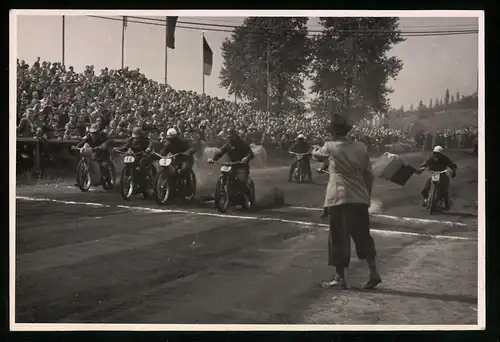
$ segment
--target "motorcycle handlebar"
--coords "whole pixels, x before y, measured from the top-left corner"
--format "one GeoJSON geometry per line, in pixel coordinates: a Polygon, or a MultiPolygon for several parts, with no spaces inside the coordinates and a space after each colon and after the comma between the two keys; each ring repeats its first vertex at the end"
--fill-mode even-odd
{"type": "Polygon", "coordinates": [[[113,151],[117,154],[123,155],[124,154],[129,154],[138,155],[145,154],[145,151],[135,152],[129,153],[132,151],[126,150],[128,151],[123,151],[115,150],[117,151],[113,151]]]}
{"type": "Polygon", "coordinates": [[[156,152],[151,152],[161,158],[165,158],[163,157],[169,158],[173,158],[179,155],[189,156],[189,154],[185,153],[178,153],[165,156],[163,156],[160,154],[156,152]]]}
{"type": "Polygon", "coordinates": [[[230,166],[238,164],[247,164],[247,162],[244,162],[240,160],[241,161],[233,162],[227,162],[223,163],[216,161],[213,162],[215,163],[222,166],[230,166]]]}

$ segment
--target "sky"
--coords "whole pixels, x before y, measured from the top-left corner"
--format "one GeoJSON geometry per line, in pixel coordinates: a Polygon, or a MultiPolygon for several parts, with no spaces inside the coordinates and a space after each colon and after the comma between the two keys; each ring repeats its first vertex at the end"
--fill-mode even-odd
{"type": "MultiPolygon", "coordinates": [[[[407,110],[412,103],[416,107],[421,99],[427,106],[429,99],[442,98],[447,88],[454,94],[458,92],[466,95],[477,91],[478,63],[478,34],[467,35],[408,37],[405,41],[396,45],[389,53],[403,61],[403,68],[395,80],[391,80],[390,84],[394,91],[389,97],[392,108],[399,108],[403,105],[407,110]]],[[[77,72],[83,71],[86,65],[94,65],[97,72],[104,68],[117,69],[121,67],[122,22],[80,15],[76,16],[72,15],[65,18],[65,65],[74,67],[77,72]]],[[[17,57],[31,65],[38,56],[42,60],[54,62],[62,60],[62,16],[20,15],[17,19],[17,57]]],[[[139,68],[147,77],[164,83],[165,61],[165,27],[129,22],[125,35],[125,65],[132,69],[139,68]]],[[[168,83],[175,89],[202,91],[202,29],[189,29],[178,26],[176,30],[176,48],[168,50],[168,83]]],[[[477,29],[478,25],[478,18],[456,17],[401,17],[400,28],[403,32],[419,31],[477,29]]],[[[223,41],[231,35],[227,32],[217,32],[207,30],[203,33],[213,52],[213,67],[211,76],[205,76],[205,92],[209,95],[232,100],[224,88],[219,87],[219,73],[223,62],[220,49],[223,41]]],[[[244,17],[196,17],[179,17],[178,25],[187,26],[183,22],[188,22],[238,26],[243,22],[244,17]]],[[[310,30],[320,30],[317,18],[310,18],[308,24],[310,30]]],[[[306,87],[311,83],[306,81],[306,87]]],[[[224,30],[231,29],[217,27],[224,30]]]]}

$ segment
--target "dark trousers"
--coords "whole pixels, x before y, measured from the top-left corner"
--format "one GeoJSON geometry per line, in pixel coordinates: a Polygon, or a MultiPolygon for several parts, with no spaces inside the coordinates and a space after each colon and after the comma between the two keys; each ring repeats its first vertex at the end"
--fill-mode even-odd
{"type": "Polygon", "coordinates": [[[246,165],[235,165],[233,166],[233,170],[236,172],[242,172],[243,174],[243,176],[241,180],[244,183],[242,184],[248,185],[250,170],[249,172],[249,168],[248,164],[244,164],[246,165]]]}
{"type": "MultiPolygon", "coordinates": [[[[309,179],[312,180],[311,164],[310,161],[309,157],[305,156],[303,160],[304,163],[306,163],[306,174],[309,179]]],[[[298,160],[295,160],[291,165],[289,171],[289,179],[292,179],[293,174],[294,170],[297,166],[298,162],[298,160]]]]}
{"type": "Polygon", "coordinates": [[[353,239],[357,255],[360,260],[374,259],[376,255],[376,251],[374,241],[370,234],[368,204],[348,203],[328,208],[330,226],[328,248],[328,265],[347,268],[349,266],[351,254],[351,248],[350,237],[353,239]]]}
{"type": "MultiPolygon", "coordinates": [[[[444,173],[442,173],[440,179],[440,189],[438,189],[438,191],[444,200],[446,206],[450,205],[449,204],[449,176],[444,173]]],[[[426,199],[429,197],[429,193],[431,185],[431,179],[429,178],[426,183],[422,191],[421,192],[422,196],[426,199]]]]}

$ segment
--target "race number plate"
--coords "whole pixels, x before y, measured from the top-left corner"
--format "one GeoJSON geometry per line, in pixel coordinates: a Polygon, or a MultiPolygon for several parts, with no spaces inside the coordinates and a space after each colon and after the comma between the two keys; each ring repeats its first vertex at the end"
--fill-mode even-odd
{"type": "Polygon", "coordinates": [[[231,171],[231,167],[229,166],[222,166],[221,169],[222,172],[227,172],[231,171]]]}
{"type": "Polygon", "coordinates": [[[171,158],[161,158],[159,161],[159,165],[162,166],[169,166],[171,163],[171,158]]]}
{"type": "Polygon", "coordinates": [[[440,177],[440,173],[434,173],[436,174],[432,174],[432,181],[436,181],[435,182],[439,181],[440,177]]]}
{"type": "Polygon", "coordinates": [[[135,161],[135,157],[133,156],[126,156],[124,159],[124,163],[133,163],[135,161]]]}

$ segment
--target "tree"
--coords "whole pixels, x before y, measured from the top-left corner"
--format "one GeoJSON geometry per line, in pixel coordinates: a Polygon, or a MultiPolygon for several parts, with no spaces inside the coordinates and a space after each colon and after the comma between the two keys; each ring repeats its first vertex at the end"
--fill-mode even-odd
{"type": "Polygon", "coordinates": [[[404,113],[404,107],[405,106],[401,105],[400,110],[401,113],[404,113]]]}
{"type": "Polygon", "coordinates": [[[306,109],[303,103],[305,89],[303,84],[310,58],[311,44],[307,36],[307,25],[308,18],[296,17],[250,17],[245,19],[243,25],[235,29],[230,38],[225,40],[222,45],[223,66],[220,73],[220,86],[226,89],[230,95],[236,94],[239,98],[247,101],[255,109],[265,109],[267,105],[267,67],[269,62],[270,99],[271,111],[275,113],[302,111],[306,109]]]}
{"type": "Polygon", "coordinates": [[[429,104],[428,108],[433,108],[433,102],[432,97],[429,102],[429,104]]]}
{"type": "Polygon", "coordinates": [[[410,112],[414,112],[413,111],[414,107],[413,109],[413,104],[411,104],[410,107],[410,112]]]}
{"type": "Polygon", "coordinates": [[[387,84],[390,79],[396,77],[403,66],[402,61],[394,57],[388,57],[387,53],[396,44],[404,40],[398,30],[399,18],[365,17],[361,18],[347,17],[320,17],[320,24],[324,30],[313,41],[313,60],[310,68],[312,84],[311,91],[320,97],[333,100],[338,103],[356,120],[368,115],[368,113],[386,113],[389,109],[388,95],[393,91],[387,84]],[[381,30],[385,34],[380,34],[381,30]]]}
{"type": "Polygon", "coordinates": [[[456,93],[456,97],[455,97],[457,102],[460,101],[461,97],[460,96],[460,92],[457,91],[456,93]]]}
{"type": "Polygon", "coordinates": [[[451,98],[451,103],[454,103],[455,101],[454,95],[452,93],[451,98]]]}
{"type": "Polygon", "coordinates": [[[434,108],[438,108],[439,106],[439,100],[437,97],[434,102],[434,108]]]}
{"type": "Polygon", "coordinates": [[[425,108],[425,107],[422,100],[420,100],[419,103],[418,110],[421,111],[425,108]]]}
{"type": "Polygon", "coordinates": [[[448,89],[446,89],[444,100],[444,104],[447,105],[449,104],[450,98],[450,93],[448,89]]]}

